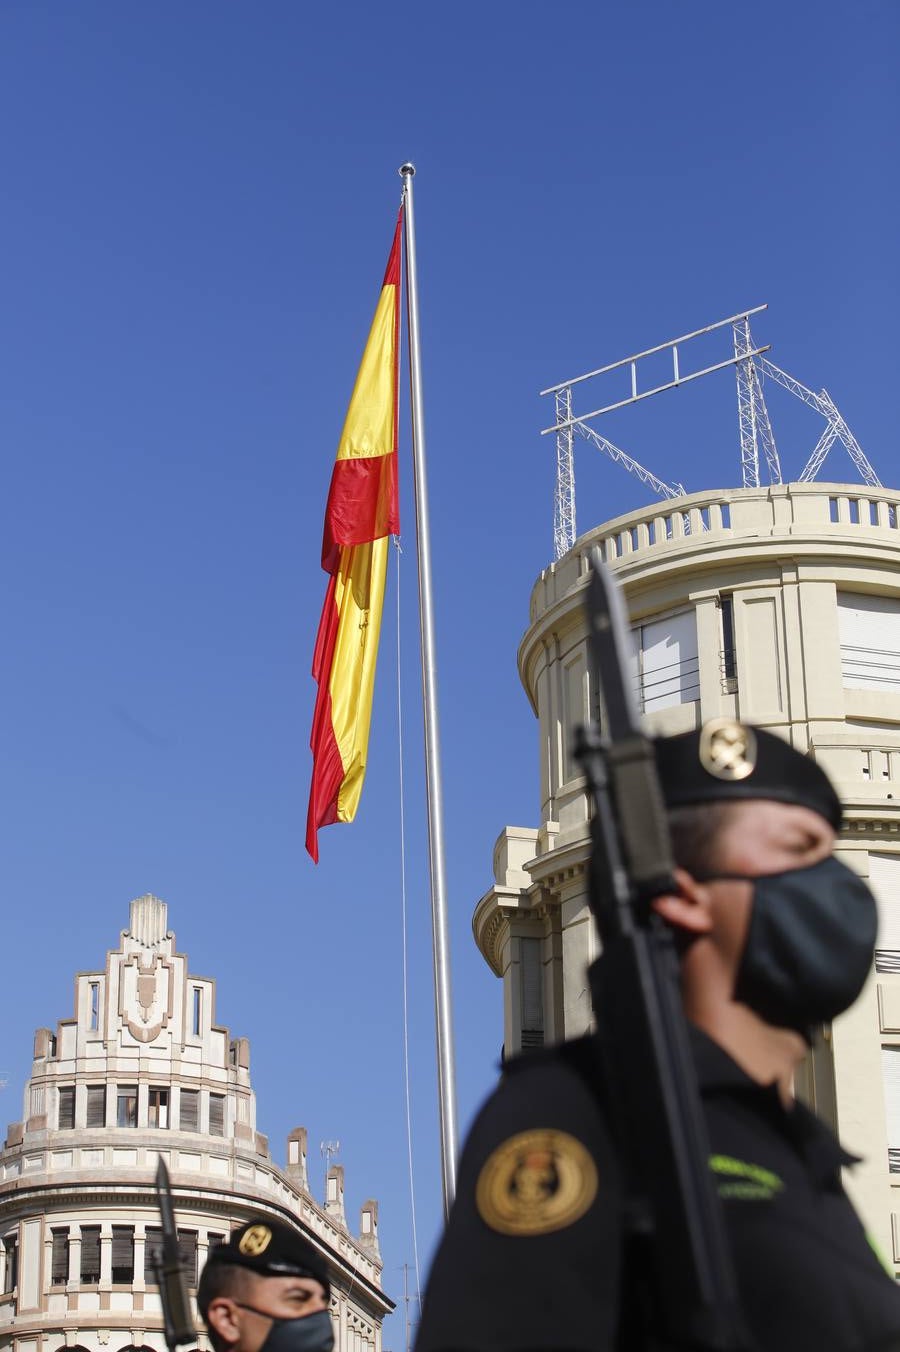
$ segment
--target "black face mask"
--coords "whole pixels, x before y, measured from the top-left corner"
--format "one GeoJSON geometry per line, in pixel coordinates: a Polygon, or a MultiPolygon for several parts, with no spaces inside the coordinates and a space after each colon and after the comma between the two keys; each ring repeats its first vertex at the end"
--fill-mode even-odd
{"type": "Polygon", "coordinates": [[[332,1352],[334,1345],[333,1324],[328,1310],[322,1310],[300,1318],[278,1318],[248,1305],[236,1302],[240,1307],[272,1320],[272,1326],[259,1352],[332,1352]]]}
{"type": "Polygon", "coordinates": [[[749,881],[754,889],[750,923],[735,988],[735,998],[751,1007],[770,1024],[800,1031],[809,1041],[814,1026],[832,1019],[852,1005],[862,988],[871,968],[877,933],[877,909],[875,899],[865,882],[850,868],[831,857],[809,867],[778,873],[754,876],[731,873],[708,874],[696,879],[701,882],[732,879],[749,881]]]}

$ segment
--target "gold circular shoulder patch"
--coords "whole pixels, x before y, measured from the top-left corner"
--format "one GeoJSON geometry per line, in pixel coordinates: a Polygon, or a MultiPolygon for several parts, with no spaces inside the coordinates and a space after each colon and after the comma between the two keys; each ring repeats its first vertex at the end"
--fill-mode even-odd
{"type": "Polygon", "coordinates": [[[488,1226],[499,1233],[518,1236],[537,1236],[565,1228],[581,1218],[592,1204],[598,1190],[598,1175],[593,1159],[582,1143],[567,1133],[551,1129],[535,1129],[512,1136],[494,1150],[482,1168],[476,1186],[476,1205],[479,1213],[488,1226]]]}
{"type": "Polygon", "coordinates": [[[239,1252],[251,1256],[256,1256],[263,1253],[270,1244],[272,1237],[272,1231],[265,1225],[253,1225],[243,1235],[238,1245],[239,1252]]]}
{"type": "Polygon", "coordinates": [[[749,776],[756,766],[757,748],[756,738],[753,729],[736,720],[728,718],[718,718],[706,722],[701,729],[699,748],[700,761],[706,771],[719,779],[730,781],[742,780],[749,776]]]}

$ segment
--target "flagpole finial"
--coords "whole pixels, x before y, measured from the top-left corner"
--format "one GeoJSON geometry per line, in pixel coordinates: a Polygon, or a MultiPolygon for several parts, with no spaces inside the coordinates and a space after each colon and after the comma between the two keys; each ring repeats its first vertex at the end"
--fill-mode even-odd
{"type": "Polygon", "coordinates": [[[406,162],[399,168],[398,172],[401,177],[405,177],[407,176],[414,177],[416,172],[414,164],[410,162],[406,162]]]}

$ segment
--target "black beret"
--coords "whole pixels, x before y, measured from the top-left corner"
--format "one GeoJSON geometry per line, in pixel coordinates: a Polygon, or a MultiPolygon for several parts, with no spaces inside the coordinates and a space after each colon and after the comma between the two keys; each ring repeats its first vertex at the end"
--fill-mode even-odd
{"type": "Polygon", "coordinates": [[[654,740],[654,750],[665,803],[669,808],[715,802],[767,799],[810,808],[826,819],[836,831],[841,827],[842,805],[827,775],[815,761],[791,747],[783,738],[733,719],[720,717],[704,724],[700,729],[654,740]]]}
{"type": "Polygon", "coordinates": [[[263,1276],[298,1276],[314,1278],[324,1285],[326,1296],[330,1296],[330,1285],[327,1266],[321,1255],[300,1233],[291,1227],[268,1216],[257,1216],[230,1234],[229,1240],[210,1251],[207,1265],[226,1264],[242,1267],[263,1276]]]}

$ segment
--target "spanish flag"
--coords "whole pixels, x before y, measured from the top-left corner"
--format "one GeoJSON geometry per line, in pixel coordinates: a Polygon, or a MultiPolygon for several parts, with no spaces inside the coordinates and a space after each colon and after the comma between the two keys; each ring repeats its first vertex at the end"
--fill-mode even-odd
{"type": "Polygon", "coordinates": [[[312,672],[318,686],[311,737],[313,768],[308,810],[306,846],[314,861],[318,861],[317,828],[339,821],[350,822],[356,814],[364,779],[390,534],[399,534],[397,468],[400,261],[401,214],[398,218],[380,297],[351,398],[337,452],[326,509],[321,565],[330,575],[315,647],[312,672]]]}

